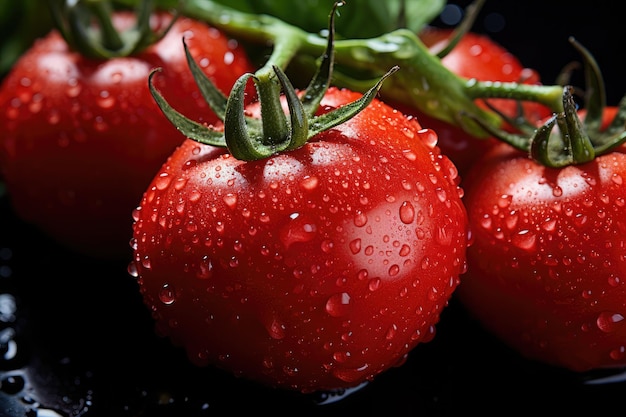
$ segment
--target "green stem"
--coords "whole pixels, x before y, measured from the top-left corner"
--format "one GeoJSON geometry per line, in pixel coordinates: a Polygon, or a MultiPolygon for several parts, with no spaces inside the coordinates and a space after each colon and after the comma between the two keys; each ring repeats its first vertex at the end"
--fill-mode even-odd
{"type": "MultiPolygon", "coordinates": [[[[351,78],[354,72],[367,75],[368,80],[377,80],[392,67],[397,66],[401,69],[386,81],[380,92],[383,97],[391,102],[404,103],[440,120],[460,126],[474,136],[485,137],[489,135],[482,126],[499,127],[503,121],[502,117],[477,105],[477,98],[508,98],[541,102],[555,112],[562,111],[561,86],[542,86],[513,83],[497,83],[469,80],[456,75],[444,67],[440,59],[431,53],[412,30],[399,29],[374,38],[335,40],[336,63],[348,69],[348,77],[336,77],[335,82],[349,88],[359,85],[361,90],[372,85],[374,81],[366,83],[351,78]]],[[[271,67],[276,66],[284,70],[297,54],[318,57],[326,47],[326,39],[319,35],[307,32],[272,16],[244,13],[208,0],[188,0],[181,5],[181,13],[202,20],[232,36],[245,41],[274,46],[271,55],[259,73],[272,74],[271,67]]]]}
{"type": "Polygon", "coordinates": [[[109,50],[116,51],[122,49],[124,43],[118,31],[114,26],[111,17],[113,13],[113,9],[108,1],[92,0],[88,2],[92,12],[97,19],[100,26],[102,40],[102,44],[109,50]]]}
{"type": "Polygon", "coordinates": [[[485,81],[479,82],[474,79],[469,79],[466,84],[466,94],[473,98],[507,98],[517,100],[528,100],[537,102],[543,104],[551,109],[554,113],[563,111],[562,95],[563,87],[559,85],[541,85],[523,84],[512,82],[495,82],[485,81]]]}

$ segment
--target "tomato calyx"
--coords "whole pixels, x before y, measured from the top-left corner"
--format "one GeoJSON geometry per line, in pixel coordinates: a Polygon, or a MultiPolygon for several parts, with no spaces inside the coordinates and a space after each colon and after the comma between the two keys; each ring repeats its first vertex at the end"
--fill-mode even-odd
{"type": "Polygon", "coordinates": [[[153,78],[160,69],[156,67],[149,75],[149,88],[155,100],[166,117],[182,133],[189,138],[204,144],[228,148],[230,154],[237,159],[248,161],[266,158],[279,152],[299,148],[310,139],[320,133],[345,122],[355,116],[375,98],[385,79],[399,69],[396,65],[380,78],[376,84],[355,101],[316,116],[321,101],[330,85],[334,59],[334,10],[344,2],[336,2],[330,15],[327,46],[316,72],[306,89],[299,95],[284,72],[276,65],[266,66],[253,73],[246,73],[237,80],[228,97],[222,94],[201,70],[189,52],[184,39],[183,43],[189,67],[204,99],[223,123],[223,129],[205,125],[187,118],[172,107],[153,85],[153,78]],[[254,118],[245,114],[246,101],[245,97],[246,87],[250,79],[254,82],[261,111],[261,118],[254,118]],[[283,107],[281,98],[283,94],[287,105],[289,120],[283,107]]]}
{"type": "Polygon", "coordinates": [[[516,127],[521,133],[512,133],[484,124],[480,120],[472,118],[493,136],[529,154],[530,158],[547,167],[557,168],[590,162],[596,157],[607,153],[626,142],[626,95],[622,99],[615,115],[608,127],[602,129],[606,100],[605,87],[600,68],[590,52],[572,37],[568,40],[583,56],[587,89],[583,92],[585,115],[581,119],[581,111],[574,99],[576,88],[567,84],[570,74],[566,71],[559,76],[564,85],[562,95],[562,111],[556,112],[539,127],[529,125],[522,122],[509,119],[510,124],[516,127]]]}
{"type": "Polygon", "coordinates": [[[68,44],[85,56],[94,59],[109,59],[117,57],[129,56],[138,52],[157,42],[165,36],[178,17],[178,13],[174,11],[171,21],[164,27],[154,30],[150,24],[150,18],[154,9],[153,0],[142,0],[137,4],[135,9],[137,18],[136,23],[133,27],[123,30],[119,30],[113,25],[112,16],[114,10],[109,1],[105,0],[76,0],[71,2],[64,0],[47,0],[54,24],[68,44]]]}

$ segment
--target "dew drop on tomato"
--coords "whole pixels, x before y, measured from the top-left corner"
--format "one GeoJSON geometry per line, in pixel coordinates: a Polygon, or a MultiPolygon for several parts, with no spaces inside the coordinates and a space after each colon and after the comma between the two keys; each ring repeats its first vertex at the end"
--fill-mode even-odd
{"type": "Polygon", "coordinates": [[[612,360],[618,361],[622,361],[623,360],[625,355],[626,355],[626,347],[622,345],[610,351],[609,356],[612,360]]]}
{"type": "Polygon", "coordinates": [[[403,223],[407,224],[411,224],[414,221],[415,217],[415,209],[413,205],[408,201],[404,201],[400,207],[399,212],[400,219],[403,223]]]}
{"type": "Polygon", "coordinates": [[[198,270],[196,274],[196,277],[200,279],[208,279],[212,277],[213,273],[213,266],[212,261],[208,257],[204,257],[200,263],[199,262],[198,270]]]}
{"type": "Polygon", "coordinates": [[[288,248],[293,244],[299,242],[307,242],[313,240],[317,235],[317,224],[308,216],[302,215],[299,213],[292,213],[289,217],[289,222],[280,230],[279,235],[281,241],[286,248],[288,248]]]}
{"type": "Polygon", "coordinates": [[[621,313],[611,312],[606,311],[599,314],[598,318],[596,320],[596,324],[599,329],[605,333],[609,333],[615,331],[620,324],[624,325],[624,317],[621,313]]]}
{"type": "Polygon", "coordinates": [[[367,216],[364,212],[360,211],[357,211],[356,215],[354,217],[353,221],[355,226],[360,227],[362,227],[366,225],[368,220],[367,216]]]}
{"type": "Polygon", "coordinates": [[[349,243],[349,246],[351,253],[355,255],[359,253],[361,250],[362,239],[358,238],[353,240],[349,243]]]}
{"type": "Polygon", "coordinates": [[[109,91],[104,90],[102,91],[101,91],[97,99],[96,98],[96,103],[100,108],[105,109],[109,109],[111,108],[115,105],[116,101],[114,97],[110,95],[109,91]]]}
{"type": "Polygon", "coordinates": [[[227,207],[231,209],[235,209],[237,204],[238,199],[237,194],[233,193],[229,193],[223,196],[223,200],[227,207]]]}
{"type": "Polygon", "coordinates": [[[358,368],[352,368],[348,369],[344,368],[334,369],[332,373],[336,377],[341,380],[347,382],[353,382],[362,379],[363,374],[368,370],[369,366],[365,364],[358,368]]]}
{"type": "Polygon", "coordinates": [[[308,191],[312,191],[316,189],[319,183],[319,179],[317,177],[313,176],[306,176],[301,180],[299,185],[303,190],[308,191]]]}
{"type": "Polygon", "coordinates": [[[381,284],[381,279],[377,277],[372,279],[368,281],[368,289],[373,292],[379,289],[381,284]]]}
{"type": "Polygon", "coordinates": [[[325,307],[327,312],[334,317],[340,317],[346,314],[348,311],[350,303],[350,295],[344,292],[335,294],[334,294],[328,299],[325,307]]]}
{"type": "Polygon", "coordinates": [[[286,329],[285,325],[281,321],[276,318],[274,318],[269,324],[267,327],[268,333],[272,339],[274,339],[279,340],[284,338],[285,336],[285,329],[286,329]]]}
{"type": "Polygon", "coordinates": [[[159,295],[159,299],[163,304],[170,305],[174,303],[176,299],[175,289],[170,285],[168,284],[164,284],[159,292],[158,297],[159,295]]]}
{"type": "Polygon", "coordinates": [[[438,142],[438,136],[436,132],[432,129],[426,129],[428,128],[418,131],[419,136],[421,140],[428,148],[433,149],[434,149],[438,142]]]}
{"type": "Polygon", "coordinates": [[[521,249],[527,250],[531,250],[535,247],[536,243],[536,235],[528,230],[522,230],[512,237],[511,242],[516,246],[521,249]]]}

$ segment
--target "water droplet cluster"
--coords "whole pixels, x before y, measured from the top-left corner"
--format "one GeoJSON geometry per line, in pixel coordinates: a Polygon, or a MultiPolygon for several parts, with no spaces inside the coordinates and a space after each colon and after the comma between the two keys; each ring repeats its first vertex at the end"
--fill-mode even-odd
{"type": "Polygon", "coordinates": [[[626,333],[624,322],[626,311],[624,280],[626,276],[626,223],[624,219],[626,195],[621,183],[624,161],[624,154],[616,153],[600,157],[585,167],[571,166],[561,170],[544,169],[523,158],[504,160],[511,172],[521,172],[517,177],[502,175],[480,187],[466,187],[473,241],[468,250],[468,284],[460,292],[461,298],[499,335],[528,356],[578,371],[601,367],[620,367],[626,364],[624,337],[626,333]],[[560,338],[577,340],[565,351],[560,338]]]}
{"type": "Polygon", "coordinates": [[[133,259],[128,272],[138,279],[146,304],[151,308],[159,332],[184,346],[191,360],[200,365],[213,364],[243,376],[302,391],[355,386],[402,362],[414,345],[433,339],[440,313],[459,282],[459,276],[464,270],[467,227],[458,175],[452,163],[438,152],[436,134],[379,102],[364,122],[351,121],[323,134],[301,148],[260,161],[243,162],[213,148],[187,140],[155,177],[134,215],[133,259]]]}

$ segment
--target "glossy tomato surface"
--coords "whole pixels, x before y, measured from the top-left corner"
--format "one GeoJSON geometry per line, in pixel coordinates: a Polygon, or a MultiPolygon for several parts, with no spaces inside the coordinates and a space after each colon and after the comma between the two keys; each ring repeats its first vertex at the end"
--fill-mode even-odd
{"type": "MultiPolygon", "coordinates": [[[[192,365],[184,352],[153,332],[153,320],[143,303],[135,280],[128,277],[126,261],[98,261],[67,249],[18,217],[0,186],[0,415],[11,417],[37,416],[206,417],[248,415],[343,417],[350,415],[407,417],[430,417],[480,415],[612,415],[622,407],[626,383],[619,371],[571,373],[525,359],[490,334],[460,306],[455,296],[443,311],[434,340],[416,346],[402,366],[392,368],[358,390],[336,395],[304,395],[267,388],[212,368],[192,365]]],[[[592,50],[606,74],[609,101],[616,103],[626,90],[623,67],[614,63],[625,40],[621,16],[613,2],[598,2],[591,7],[534,0],[519,2],[486,1],[474,29],[489,33],[528,66],[541,70],[543,82],[552,82],[563,64],[580,57],[567,44],[567,36],[574,35],[592,50]]],[[[453,1],[448,4],[465,6],[471,1],[453,1]]]]}
{"type": "MultiPolygon", "coordinates": [[[[626,177],[626,154],[623,147],[605,155],[598,156],[591,162],[559,169],[545,167],[531,160],[522,153],[502,143],[485,155],[466,177],[464,202],[468,210],[473,240],[468,252],[468,270],[458,295],[467,308],[488,329],[525,357],[578,372],[609,368],[626,368],[624,340],[626,336],[626,288],[623,278],[626,273],[625,240],[626,189],[623,182],[626,177]]],[[[607,121],[612,119],[616,109],[612,108],[605,112],[607,121]]]]}
{"type": "MultiPolygon", "coordinates": [[[[175,107],[198,120],[209,123],[218,120],[202,98],[188,69],[182,43],[183,35],[187,40],[192,54],[221,90],[227,94],[238,76],[252,69],[241,47],[216,30],[199,21],[181,17],[164,38],[137,55],[106,60],[90,60],[71,50],[56,31],[38,40],[15,64],[0,87],[0,172],[17,214],[75,250],[97,257],[129,257],[128,242],[132,235],[130,214],[150,180],[166,158],[184,138],[161,113],[148,90],[147,79],[149,72],[157,66],[165,70],[157,85],[175,107]]],[[[113,19],[119,30],[135,24],[134,15],[119,12],[113,19]]],[[[154,29],[167,25],[172,16],[162,13],[153,17],[154,29]]]]}
{"type": "MultiPolygon", "coordinates": [[[[356,386],[403,362],[414,345],[431,340],[441,313],[464,272],[467,223],[455,166],[436,149],[436,133],[422,129],[418,122],[376,100],[351,120],[317,136],[300,148],[255,161],[240,161],[219,149],[186,140],[171,156],[149,186],[134,217],[134,263],[144,299],[156,319],[158,332],[185,348],[193,363],[216,365],[239,375],[274,386],[307,392],[356,386]]],[[[360,94],[331,87],[320,105],[326,111],[357,99],[360,94]]]]}

